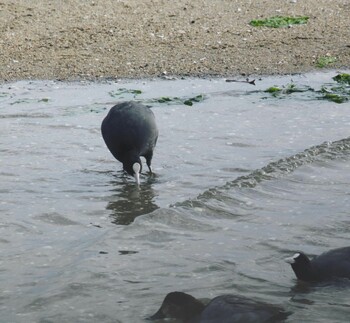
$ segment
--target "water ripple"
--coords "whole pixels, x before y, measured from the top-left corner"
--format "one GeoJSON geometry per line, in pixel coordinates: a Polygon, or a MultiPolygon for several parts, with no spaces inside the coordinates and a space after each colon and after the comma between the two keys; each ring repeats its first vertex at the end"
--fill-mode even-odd
{"type": "Polygon", "coordinates": [[[195,200],[206,200],[214,197],[216,199],[220,200],[222,197],[222,192],[231,188],[255,188],[259,183],[273,179],[279,178],[294,171],[301,166],[316,162],[337,159],[350,155],[350,137],[332,142],[325,142],[319,145],[308,148],[301,152],[289,157],[283,158],[275,162],[270,163],[260,169],[255,170],[247,175],[241,176],[230,182],[226,182],[223,186],[211,188],[198,195],[196,199],[177,203],[172,206],[194,206],[195,200]]]}

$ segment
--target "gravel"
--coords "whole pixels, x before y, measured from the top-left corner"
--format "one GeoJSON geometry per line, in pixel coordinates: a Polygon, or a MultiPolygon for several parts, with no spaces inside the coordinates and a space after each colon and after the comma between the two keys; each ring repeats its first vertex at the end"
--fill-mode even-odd
{"type": "Polygon", "coordinates": [[[0,81],[28,79],[94,80],[98,79],[139,78],[166,75],[182,76],[187,75],[204,77],[209,76],[226,76],[300,73],[316,69],[316,63],[319,58],[327,56],[337,59],[326,67],[338,69],[350,67],[350,2],[346,0],[208,0],[175,1],[165,0],[66,0],[58,1],[36,0],[0,0],[0,81]],[[307,24],[281,28],[253,27],[248,24],[251,20],[278,16],[309,16],[307,24]]]}

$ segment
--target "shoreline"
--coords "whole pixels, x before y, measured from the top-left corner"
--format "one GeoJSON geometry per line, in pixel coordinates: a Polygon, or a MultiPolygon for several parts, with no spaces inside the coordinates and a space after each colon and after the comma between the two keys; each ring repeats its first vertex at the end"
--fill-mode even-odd
{"type": "Polygon", "coordinates": [[[264,81],[264,79],[273,77],[277,78],[281,77],[282,78],[289,76],[291,77],[296,76],[313,77],[317,75],[321,77],[329,76],[329,79],[324,82],[331,82],[331,78],[339,74],[350,74],[350,68],[346,67],[344,68],[339,68],[317,69],[307,71],[287,73],[263,74],[237,75],[165,75],[137,77],[130,76],[128,77],[114,78],[110,77],[102,78],[90,78],[92,79],[85,78],[73,77],[66,79],[54,78],[50,79],[32,78],[23,79],[3,80],[0,79],[0,85],[7,85],[11,86],[23,82],[30,84],[45,84],[54,83],[58,84],[63,83],[67,85],[82,84],[80,85],[99,84],[131,84],[139,82],[154,82],[161,81],[168,82],[184,80],[197,80],[195,79],[214,81],[220,80],[229,83],[250,83],[250,85],[257,86],[259,82],[264,81]],[[252,83],[253,80],[255,84],[252,83]]]}
{"type": "Polygon", "coordinates": [[[128,79],[141,79],[159,77],[198,77],[202,78],[235,77],[299,74],[309,72],[350,69],[350,4],[344,0],[334,0],[331,5],[325,0],[292,1],[288,0],[264,0],[248,1],[240,0],[220,1],[194,0],[190,2],[183,0],[174,3],[164,0],[146,0],[141,3],[137,0],[105,0],[85,1],[71,0],[48,3],[44,0],[5,0],[0,3],[0,42],[3,48],[0,54],[0,82],[22,80],[54,80],[73,81],[86,80],[90,81],[128,79]],[[249,25],[250,20],[278,16],[309,16],[307,24],[280,28],[254,27],[249,25]],[[336,60],[322,69],[316,67],[317,60],[323,57],[332,57],[336,60]]]}

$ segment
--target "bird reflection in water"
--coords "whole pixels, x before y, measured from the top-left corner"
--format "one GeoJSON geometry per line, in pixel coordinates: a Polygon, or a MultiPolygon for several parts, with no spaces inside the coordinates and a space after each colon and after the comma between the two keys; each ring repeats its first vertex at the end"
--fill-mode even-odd
{"type": "Polygon", "coordinates": [[[152,188],[152,184],[155,180],[155,173],[153,176],[148,178],[148,180],[138,187],[132,182],[125,182],[121,183],[120,179],[111,182],[110,185],[114,187],[113,192],[116,192],[108,198],[110,199],[105,209],[112,211],[112,223],[119,225],[130,225],[138,216],[150,213],[159,208],[154,202],[155,194],[154,190],[152,188]]]}

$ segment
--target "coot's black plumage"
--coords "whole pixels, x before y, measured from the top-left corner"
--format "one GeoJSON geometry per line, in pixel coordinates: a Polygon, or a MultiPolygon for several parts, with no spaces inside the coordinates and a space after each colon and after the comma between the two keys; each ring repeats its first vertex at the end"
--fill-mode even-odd
{"type": "Polygon", "coordinates": [[[310,260],[304,253],[300,252],[296,253],[293,257],[287,258],[286,261],[291,264],[293,270],[297,278],[303,281],[312,282],[318,282],[327,281],[339,278],[346,278],[350,279],[350,247],[344,247],[342,248],[334,249],[317,256],[310,260]]]}
{"type": "Polygon", "coordinates": [[[223,295],[214,298],[205,308],[201,315],[200,323],[224,323],[243,322],[247,323],[268,322],[281,322],[289,315],[283,309],[277,306],[257,301],[240,296],[232,295],[223,295]]]}
{"type": "Polygon", "coordinates": [[[167,294],[163,301],[161,306],[157,312],[148,319],[155,320],[169,318],[174,318],[183,322],[198,322],[201,314],[205,307],[203,303],[192,296],[188,294],[181,292],[172,292],[167,294]]]}
{"type": "Polygon", "coordinates": [[[222,295],[214,298],[206,306],[201,302],[192,296],[182,292],[172,292],[166,296],[160,308],[150,319],[155,320],[165,318],[174,318],[180,320],[185,323],[231,323],[240,322],[244,323],[271,322],[282,322],[289,314],[281,308],[277,306],[249,299],[245,297],[233,295],[222,295]]]}
{"type": "Polygon", "coordinates": [[[129,174],[135,177],[138,184],[139,182],[139,174],[142,170],[141,156],[145,157],[150,172],[152,172],[151,163],[154,148],[155,148],[158,136],[158,131],[154,115],[150,108],[136,102],[131,101],[120,103],[112,107],[102,123],[101,130],[103,138],[108,148],[115,158],[123,164],[123,169],[129,174]]]}

